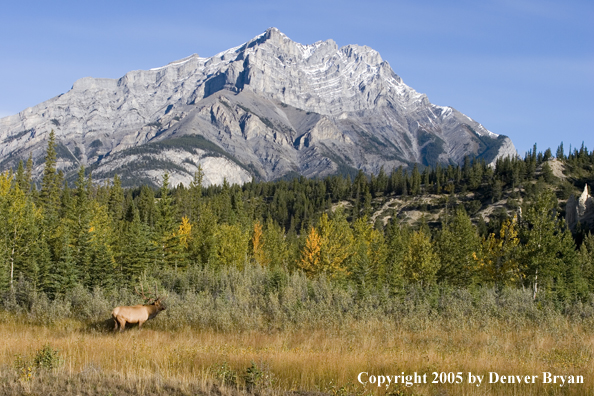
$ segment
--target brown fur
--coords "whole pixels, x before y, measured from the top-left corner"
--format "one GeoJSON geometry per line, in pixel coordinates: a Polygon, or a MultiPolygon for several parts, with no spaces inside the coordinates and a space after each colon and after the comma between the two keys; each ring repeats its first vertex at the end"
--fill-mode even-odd
{"type": "Polygon", "coordinates": [[[150,319],[154,318],[160,312],[166,309],[165,307],[159,299],[151,304],[117,307],[111,312],[115,323],[114,331],[117,330],[119,324],[120,331],[124,330],[126,323],[138,323],[140,329],[143,323],[150,319]]]}

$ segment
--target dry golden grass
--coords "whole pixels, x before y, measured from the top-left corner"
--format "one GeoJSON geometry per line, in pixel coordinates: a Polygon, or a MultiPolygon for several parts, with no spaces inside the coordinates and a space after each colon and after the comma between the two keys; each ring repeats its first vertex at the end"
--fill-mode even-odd
{"type": "Polygon", "coordinates": [[[288,391],[313,392],[318,391],[335,395],[358,394],[455,395],[594,395],[594,334],[569,323],[545,330],[528,327],[512,331],[500,322],[482,328],[457,329],[452,326],[432,325],[415,332],[387,322],[360,322],[341,328],[271,332],[218,333],[187,328],[173,332],[156,330],[150,323],[143,329],[131,328],[122,334],[89,330],[80,322],[65,320],[49,327],[28,325],[13,317],[4,317],[0,326],[0,363],[3,367],[0,394],[47,394],[53,389],[54,394],[208,394],[267,393],[280,394],[288,391]],[[392,386],[386,390],[370,384],[365,387],[357,383],[357,376],[361,371],[382,375],[418,372],[427,374],[428,383],[433,379],[432,372],[464,372],[464,384],[423,384],[410,387],[392,386]],[[59,351],[63,361],[61,367],[52,371],[33,370],[32,380],[24,379],[14,366],[17,354],[28,360],[46,344],[59,351]],[[507,375],[539,375],[537,384],[487,384],[489,371],[507,375]],[[263,387],[246,389],[243,377],[253,361],[271,377],[263,387]],[[542,371],[566,375],[582,375],[585,384],[566,386],[542,384],[542,371]],[[468,372],[486,376],[481,386],[477,387],[466,383],[468,372]],[[222,375],[234,371],[238,374],[237,385],[221,383],[222,375]]]}

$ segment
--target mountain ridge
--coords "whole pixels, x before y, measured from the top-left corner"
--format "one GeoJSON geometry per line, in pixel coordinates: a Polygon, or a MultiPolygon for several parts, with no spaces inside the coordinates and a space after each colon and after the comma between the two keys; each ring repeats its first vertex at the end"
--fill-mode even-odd
{"type": "Polygon", "coordinates": [[[332,39],[307,45],[294,42],[276,28],[271,28],[245,43],[205,59],[195,54],[161,67],[129,72],[119,79],[99,79],[88,77],[77,80],[70,91],[14,115],[0,119],[0,167],[13,167],[31,151],[36,164],[36,175],[41,174],[45,143],[52,128],[66,151],[58,165],[68,173],[83,165],[92,168],[95,180],[105,180],[120,172],[125,164],[122,156],[128,149],[187,135],[199,136],[220,148],[226,155],[201,147],[180,147],[161,154],[141,152],[133,159],[147,165],[123,177],[124,184],[140,179],[151,180],[157,184],[163,171],[171,171],[172,182],[188,184],[199,164],[204,167],[207,183],[216,183],[224,178],[231,182],[243,183],[254,177],[272,180],[294,173],[312,177],[361,169],[368,173],[377,173],[382,166],[387,169],[416,162],[430,166],[437,163],[460,162],[467,155],[482,156],[488,163],[501,156],[516,155],[510,138],[490,132],[479,123],[450,107],[432,105],[426,96],[407,86],[377,51],[365,46],[347,45],[339,48],[332,39]]]}

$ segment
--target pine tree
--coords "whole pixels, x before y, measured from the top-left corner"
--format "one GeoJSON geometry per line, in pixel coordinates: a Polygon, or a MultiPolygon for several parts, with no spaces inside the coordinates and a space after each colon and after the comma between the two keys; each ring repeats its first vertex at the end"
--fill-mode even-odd
{"type": "Polygon", "coordinates": [[[403,283],[403,266],[404,258],[408,250],[410,236],[408,227],[401,227],[397,218],[392,218],[386,229],[387,252],[387,256],[385,261],[384,270],[387,285],[392,295],[397,294],[402,291],[403,283]]]}
{"type": "Polygon", "coordinates": [[[477,233],[469,217],[463,209],[458,209],[455,216],[448,224],[444,226],[438,236],[436,246],[441,262],[441,266],[438,272],[438,279],[452,285],[462,287],[466,287],[473,283],[475,276],[475,272],[476,264],[473,256],[479,249],[479,241],[477,233]]]}
{"type": "Polygon", "coordinates": [[[191,236],[189,244],[189,257],[190,261],[205,265],[209,264],[214,266],[218,265],[217,246],[218,242],[217,238],[218,220],[211,207],[203,202],[199,208],[199,216],[193,225],[191,232],[191,236]]]}
{"type": "Polygon", "coordinates": [[[118,224],[123,219],[124,213],[124,192],[121,185],[121,180],[116,173],[113,179],[113,184],[110,190],[108,203],[109,211],[110,216],[114,224],[118,224]]]}
{"type": "Polygon", "coordinates": [[[155,207],[155,199],[154,192],[151,188],[146,185],[143,185],[140,190],[140,193],[137,202],[136,207],[138,208],[141,221],[148,225],[149,227],[153,227],[155,225],[155,221],[157,209],[155,207]]]}
{"type": "Polygon", "coordinates": [[[588,287],[590,292],[594,291],[594,234],[589,233],[584,239],[580,247],[578,256],[579,270],[588,287]]]}
{"type": "Polygon", "coordinates": [[[179,245],[179,239],[176,232],[177,226],[174,213],[175,209],[169,188],[169,175],[165,172],[160,192],[160,197],[156,206],[156,217],[154,238],[158,248],[158,262],[160,266],[167,266],[171,268],[178,266],[180,258],[178,253],[180,252],[179,245]]]}
{"type": "Polygon", "coordinates": [[[546,190],[537,197],[536,201],[530,204],[523,210],[524,214],[522,232],[522,238],[525,242],[523,260],[527,277],[533,290],[533,295],[535,299],[540,288],[548,292],[552,292],[560,282],[565,282],[563,273],[566,266],[576,258],[563,246],[567,243],[561,224],[556,217],[557,200],[553,192],[546,190]]]}
{"type": "Polygon", "coordinates": [[[98,286],[104,288],[109,288],[116,282],[115,275],[116,265],[114,248],[116,235],[112,225],[113,224],[109,214],[109,207],[105,204],[101,204],[96,201],[91,201],[89,207],[91,214],[89,225],[89,253],[91,263],[86,282],[90,288],[98,286]]]}
{"type": "Polygon", "coordinates": [[[56,171],[57,156],[55,134],[53,130],[50,132],[45,159],[45,164],[40,193],[40,201],[45,212],[46,224],[53,228],[57,223],[60,204],[60,188],[61,184],[60,179],[56,171]]]}
{"type": "Polygon", "coordinates": [[[151,240],[150,231],[148,225],[141,221],[139,210],[135,207],[132,208],[133,217],[132,222],[129,223],[124,233],[124,237],[121,241],[123,245],[120,250],[121,252],[118,260],[120,277],[120,283],[127,285],[136,284],[143,273],[145,273],[152,263],[156,252],[156,246],[151,240]]]}
{"type": "Polygon", "coordinates": [[[54,267],[51,272],[51,282],[49,288],[49,294],[53,297],[63,294],[72,289],[78,281],[75,261],[70,236],[70,232],[66,227],[61,227],[59,231],[60,250],[59,255],[54,267]]]}
{"type": "Polygon", "coordinates": [[[551,182],[554,180],[554,175],[550,166],[548,162],[544,162],[542,166],[542,176],[546,182],[550,183],[551,182]]]}
{"type": "Polygon", "coordinates": [[[263,236],[263,245],[265,256],[265,264],[272,268],[285,266],[288,261],[289,251],[285,235],[281,227],[269,218],[266,223],[263,236]]]}
{"type": "Polygon", "coordinates": [[[191,221],[195,222],[199,215],[199,211],[201,203],[202,195],[202,185],[204,177],[204,173],[201,165],[198,165],[198,169],[196,173],[195,171],[194,177],[190,185],[190,206],[191,210],[189,216],[191,221]]]}
{"type": "Polygon", "coordinates": [[[24,178],[24,182],[25,182],[23,187],[26,187],[22,190],[27,194],[31,194],[36,191],[34,187],[32,175],[33,169],[33,164],[32,153],[29,153],[29,156],[27,160],[25,169],[24,178]]]}
{"type": "Polygon", "coordinates": [[[352,278],[357,286],[359,298],[364,298],[372,287],[377,287],[384,284],[385,274],[385,263],[387,252],[384,238],[382,233],[372,227],[365,217],[355,221],[353,225],[353,240],[355,245],[353,248],[353,254],[350,258],[349,271],[351,280],[352,278]]]}
{"type": "Polygon", "coordinates": [[[87,286],[90,286],[90,276],[92,263],[91,250],[91,237],[90,233],[91,227],[91,214],[89,198],[89,182],[85,177],[85,168],[81,166],[78,173],[77,181],[75,182],[76,188],[73,202],[73,206],[69,211],[68,215],[70,222],[69,228],[71,241],[74,249],[73,253],[78,275],[78,279],[87,286]]]}
{"type": "Polygon", "coordinates": [[[418,165],[419,164],[415,163],[412,171],[411,178],[411,186],[410,191],[411,195],[420,195],[421,176],[419,172],[418,165]]]}

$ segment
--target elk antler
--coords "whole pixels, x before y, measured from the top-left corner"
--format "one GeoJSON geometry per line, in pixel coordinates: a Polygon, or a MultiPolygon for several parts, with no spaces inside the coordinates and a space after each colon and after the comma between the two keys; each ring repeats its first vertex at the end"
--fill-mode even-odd
{"type": "Polygon", "coordinates": [[[138,291],[136,286],[135,289],[136,293],[142,297],[144,299],[145,303],[149,303],[149,304],[153,302],[155,300],[151,297],[146,297],[143,289],[143,285],[141,283],[141,293],[139,292],[138,291]]]}

